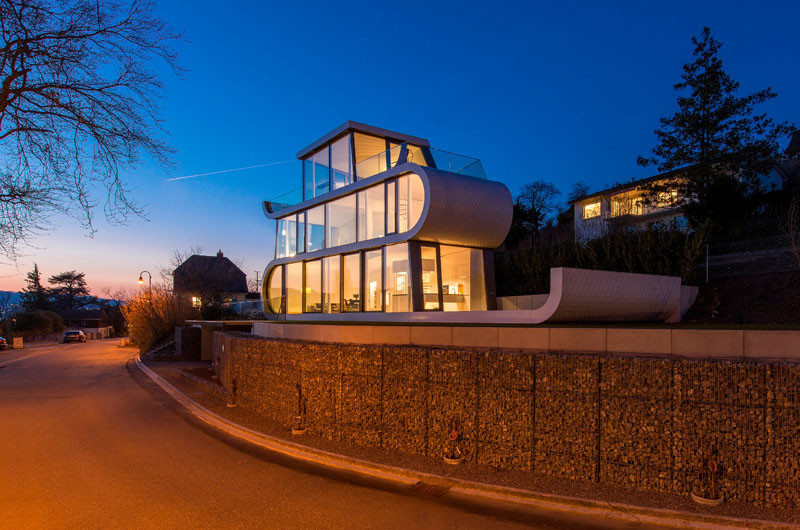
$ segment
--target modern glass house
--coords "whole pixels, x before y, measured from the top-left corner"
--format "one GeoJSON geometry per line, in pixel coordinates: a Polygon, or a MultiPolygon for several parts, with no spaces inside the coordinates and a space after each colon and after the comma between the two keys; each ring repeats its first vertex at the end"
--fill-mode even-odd
{"type": "Polygon", "coordinates": [[[302,166],[302,186],[295,191],[263,204],[266,216],[277,221],[275,257],[265,269],[262,293],[266,312],[285,314],[288,320],[393,320],[391,314],[455,311],[485,311],[496,307],[492,252],[504,239],[510,226],[513,211],[510,191],[501,183],[488,180],[480,160],[431,148],[427,140],[359,123],[348,121],[297,153],[302,166]]]}

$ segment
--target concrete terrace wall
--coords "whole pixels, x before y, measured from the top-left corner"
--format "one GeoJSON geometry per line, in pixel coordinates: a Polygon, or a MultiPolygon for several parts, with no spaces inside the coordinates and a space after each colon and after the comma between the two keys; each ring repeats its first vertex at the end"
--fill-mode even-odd
{"type": "Polygon", "coordinates": [[[531,327],[412,325],[357,325],[255,322],[252,329],[253,334],[268,338],[354,344],[385,344],[448,347],[474,347],[625,354],[672,355],[700,358],[760,359],[787,359],[800,360],[800,330],[718,330],[669,328],[531,327]]]}
{"type": "Polygon", "coordinates": [[[447,436],[454,423],[463,436],[462,448],[470,462],[555,476],[688,495],[704,465],[704,456],[716,451],[721,471],[718,480],[727,499],[769,505],[798,506],[800,495],[800,364],[794,362],[668,358],[449,347],[356,345],[256,338],[251,335],[215,332],[213,354],[225,386],[236,385],[238,403],[288,426],[297,412],[298,384],[303,394],[308,432],[333,439],[440,458],[447,446],[447,436]]]}

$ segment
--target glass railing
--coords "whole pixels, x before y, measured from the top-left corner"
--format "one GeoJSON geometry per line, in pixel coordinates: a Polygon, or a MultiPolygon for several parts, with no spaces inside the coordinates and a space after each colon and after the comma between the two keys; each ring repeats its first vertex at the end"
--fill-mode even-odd
{"type": "Polygon", "coordinates": [[[301,186],[284,193],[268,201],[271,205],[273,212],[295,205],[303,201],[303,190],[301,186]]]}
{"type": "Polygon", "coordinates": [[[448,152],[433,148],[421,148],[413,145],[401,144],[387,151],[380,152],[357,163],[356,168],[356,175],[359,180],[370,177],[406,162],[411,162],[422,166],[433,167],[447,171],[483,179],[488,179],[479,159],[463,155],[448,152]]]}

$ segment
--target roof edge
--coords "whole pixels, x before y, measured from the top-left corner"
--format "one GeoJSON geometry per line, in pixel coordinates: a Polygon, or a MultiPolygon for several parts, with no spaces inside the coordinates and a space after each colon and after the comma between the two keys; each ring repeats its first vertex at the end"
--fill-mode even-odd
{"type": "Polygon", "coordinates": [[[350,120],[348,120],[304,148],[297,152],[296,157],[300,159],[309,154],[336,137],[349,130],[357,131],[401,141],[406,142],[423,147],[430,147],[430,143],[426,139],[389,130],[350,120]]]}

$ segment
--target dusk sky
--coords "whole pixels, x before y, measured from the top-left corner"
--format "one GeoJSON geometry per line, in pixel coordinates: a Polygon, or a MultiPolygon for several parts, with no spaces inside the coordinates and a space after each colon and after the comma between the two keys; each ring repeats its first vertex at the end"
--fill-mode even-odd
{"type": "Polygon", "coordinates": [[[161,0],[158,13],[187,38],[177,46],[186,71],[179,79],[160,64],[166,86],[163,115],[171,143],[177,150],[176,168],[168,171],[147,163],[127,178],[135,199],[147,206],[147,219],[135,219],[126,226],[111,226],[98,218],[96,235],[91,239],[75,220],[56,218],[54,229],[33,240],[16,263],[2,262],[0,289],[19,290],[35,261],[45,277],[67,270],[84,271],[93,294],[102,295],[104,289],[135,288],[140,270],[147,269],[155,276],[174,250],[200,245],[208,255],[220,250],[239,263],[250,279],[260,274],[273,255],[275,225],[261,212],[261,201],[300,186],[299,163],[284,163],[262,168],[170,181],[165,179],[292,160],[299,149],[349,119],[429,139],[433,147],[481,158],[489,178],[504,182],[514,194],[525,183],[538,179],[554,182],[565,198],[575,181],[585,181],[593,190],[654,173],[635,164],[636,156],[650,153],[659,117],[674,113],[681,66],[692,59],[692,39],[706,24],[724,45],[721,52],[727,71],[740,82],[743,93],[771,86],[779,97],[763,107],[774,119],[800,124],[800,70],[797,66],[797,23],[800,18],[800,2],[665,2],[656,7],[647,2],[616,3],[536,2],[415,3],[183,2],[161,0]]]}

